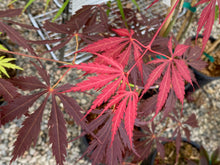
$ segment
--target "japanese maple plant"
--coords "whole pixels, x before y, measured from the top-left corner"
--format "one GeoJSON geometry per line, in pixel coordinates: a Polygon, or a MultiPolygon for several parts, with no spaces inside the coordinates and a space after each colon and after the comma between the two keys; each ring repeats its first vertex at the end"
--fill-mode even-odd
{"type": "MultiPolygon", "coordinates": [[[[25,119],[19,131],[14,146],[11,162],[21,156],[31,147],[32,143],[36,144],[40,131],[43,113],[49,98],[52,98],[50,115],[48,123],[49,135],[53,153],[57,163],[61,165],[65,163],[68,142],[67,135],[66,121],[64,120],[63,113],[67,113],[82,129],[82,136],[89,134],[93,137],[84,155],[88,155],[93,164],[122,164],[129,161],[135,163],[139,163],[147,158],[152,149],[156,147],[162,157],[164,156],[164,149],[162,142],[175,137],[177,152],[177,162],[181,138],[184,134],[189,139],[192,128],[197,126],[196,115],[192,113],[187,119],[183,114],[183,106],[185,94],[185,83],[193,84],[196,80],[190,67],[199,69],[206,64],[199,59],[211,33],[215,17],[215,10],[217,3],[220,10],[220,0],[200,0],[197,5],[203,4],[207,5],[202,12],[198,24],[197,36],[204,26],[203,48],[190,45],[190,38],[180,44],[171,33],[166,37],[158,36],[161,30],[174,12],[178,13],[182,0],[176,0],[165,18],[158,17],[150,18],[136,11],[124,8],[124,15],[114,11],[110,14],[118,15],[115,20],[110,21],[107,14],[108,6],[104,5],[88,5],[79,10],[69,20],[62,24],[46,21],[43,28],[49,32],[64,34],[64,38],[51,40],[31,41],[22,36],[13,25],[33,30],[38,30],[30,25],[24,25],[6,18],[19,16],[23,9],[9,9],[0,11],[0,31],[5,34],[14,42],[28,50],[29,54],[1,50],[1,51],[37,60],[37,62],[32,62],[41,78],[33,75],[29,77],[20,76],[10,79],[0,79],[0,92],[7,104],[0,107],[0,124],[4,125],[9,122],[24,115],[25,119]],[[72,63],[45,58],[40,56],[50,51],[39,53],[31,46],[35,44],[45,44],[58,43],[51,51],[59,50],[72,40],[77,42],[76,51],[72,54],[73,58],[72,63]],[[89,90],[96,90],[98,94],[89,109],[84,112],[74,99],[65,93],[85,92],[89,90]],[[45,61],[52,61],[63,64],[62,68],[67,70],[64,75],[60,75],[60,80],[55,84],[50,84],[50,76],[45,68],[45,61]],[[61,81],[71,69],[83,70],[87,79],[76,84],[61,81]],[[93,54],[93,58],[86,63],[75,64],[75,58],[82,52],[87,52],[93,54]],[[44,98],[41,104],[34,112],[30,113],[29,109],[40,98],[44,98]],[[92,113],[96,115],[95,119],[87,122],[87,116],[92,113]],[[17,89],[32,92],[32,94],[26,95],[19,93],[17,89]],[[165,132],[172,128],[172,137],[167,137],[165,132]],[[62,111],[58,100],[63,104],[64,112],[62,111]],[[178,110],[175,105],[178,101],[180,105],[178,110]]],[[[157,5],[158,0],[151,5],[157,5]]]]}

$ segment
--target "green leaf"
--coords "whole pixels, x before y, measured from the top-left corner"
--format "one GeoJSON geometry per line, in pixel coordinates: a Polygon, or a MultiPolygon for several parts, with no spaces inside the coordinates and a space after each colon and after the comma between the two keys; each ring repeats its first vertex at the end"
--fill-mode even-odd
{"type": "Polygon", "coordinates": [[[106,12],[107,16],[109,16],[111,4],[111,1],[108,1],[107,4],[108,8],[106,12]]]}
{"type": "Polygon", "coordinates": [[[6,48],[2,45],[0,43],[0,49],[5,50],[7,50],[7,48],[6,48]]]}
{"type": "MultiPolygon", "coordinates": [[[[7,72],[5,68],[0,65],[0,72],[1,72],[7,76],[9,78],[10,77],[7,72]]],[[[0,73],[0,78],[2,78],[1,74],[0,73]]]]}
{"type": "Polygon", "coordinates": [[[126,27],[128,27],[127,24],[125,17],[124,11],[123,8],[121,1],[122,0],[117,0],[117,5],[120,11],[120,13],[124,22],[126,27]]]}
{"type": "Polygon", "coordinates": [[[51,0],[47,0],[46,3],[46,5],[44,10],[46,11],[51,0]]]}
{"type": "Polygon", "coordinates": [[[6,58],[3,56],[1,56],[0,59],[0,73],[2,73],[6,75],[8,78],[9,76],[5,68],[15,69],[24,70],[22,68],[14,64],[10,63],[12,61],[16,59],[14,58],[6,58]]]}
{"type": "Polygon", "coordinates": [[[217,4],[215,7],[215,20],[217,20],[219,15],[219,10],[217,4]]]}
{"type": "Polygon", "coordinates": [[[137,0],[131,0],[133,3],[137,8],[140,13],[140,8],[136,1],[137,0]]]}
{"type": "Polygon", "coordinates": [[[8,4],[8,6],[16,2],[18,0],[14,0],[12,1],[8,4]]]}
{"type": "Polygon", "coordinates": [[[36,0],[29,0],[28,3],[27,3],[22,11],[23,12],[36,0]]]}
{"type": "Polygon", "coordinates": [[[70,0],[66,0],[62,6],[58,11],[54,18],[52,19],[52,23],[53,22],[61,15],[68,4],[70,0]]]}

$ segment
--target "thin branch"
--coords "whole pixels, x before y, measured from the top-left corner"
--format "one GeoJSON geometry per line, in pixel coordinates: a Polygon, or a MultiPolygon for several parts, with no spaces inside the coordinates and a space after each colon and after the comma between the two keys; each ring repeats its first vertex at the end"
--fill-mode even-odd
{"type": "Polygon", "coordinates": [[[41,57],[34,56],[21,53],[11,51],[7,51],[2,49],[0,49],[0,53],[1,52],[17,55],[27,57],[35,59],[37,59],[41,60],[54,62],[67,65],[72,65],[72,63],[70,63],[62,61],[50,59],[41,57]]]}

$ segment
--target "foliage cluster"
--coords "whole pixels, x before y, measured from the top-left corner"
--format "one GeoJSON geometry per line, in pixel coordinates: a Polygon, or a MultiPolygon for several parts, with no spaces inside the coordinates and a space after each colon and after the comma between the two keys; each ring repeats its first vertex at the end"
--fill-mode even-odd
{"type": "MultiPolygon", "coordinates": [[[[171,34],[167,37],[159,37],[159,32],[172,14],[179,11],[182,0],[175,0],[170,11],[165,19],[157,18],[149,18],[135,10],[124,8],[123,17],[119,12],[112,13],[119,16],[111,24],[106,13],[110,6],[105,5],[88,5],[79,10],[69,20],[62,24],[46,21],[43,28],[49,32],[64,34],[64,38],[51,40],[37,41],[31,41],[25,38],[10,25],[14,24],[27,29],[38,30],[32,26],[14,22],[7,18],[19,16],[23,9],[9,9],[0,11],[0,31],[7,34],[10,40],[27,49],[30,55],[4,50],[0,51],[38,59],[36,63],[32,62],[41,78],[40,80],[35,76],[25,77],[21,76],[6,80],[0,79],[0,92],[7,104],[0,107],[0,124],[3,125],[25,114],[22,128],[18,132],[18,136],[14,146],[12,161],[21,156],[30,148],[32,143],[36,144],[40,129],[43,113],[49,97],[52,98],[50,117],[48,123],[50,141],[57,164],[62,165],[65,161],[67,145],[67,132],[66,125],[61,108],[57,100],[61,101],[67,114],[71,116],[74,120],[83,130],[82,135],[89,134],[94,137],[84,154],[88,155],[94,164],[104,163],[109,164],[122,164],[129,156],[135,164],[147,158],[154,144],[162,157],[164,156],[164,149],[161,142],[169,140],[162,134],[171,127],[165,123],[170,120],[174,122],[172,126],[173,132],[171,137],[176,137],[177,156],[179,149],[182,133],[189,139],[191,128],[197,127],[196,115],[192,114],[183,120],[182,109],[175,110],[175,105],[177,101],[183,105],[185,93],[185,84],[196,82],[191,67],[199,70],[207,64],[199,59],[211,33],[215,17],[216,2],[220,10],[220,0],[201,0],[196,5],[207,3],[198,22],[197,36],[204,27],[203,47],[192,46],[189,38],[181,45],[171,34]],[[59,50],[74,38],[77,43],[76,52],[72,53],[73,59],[72,63],[57,61],[59,63],[64,63],[68,73],[72,68],[81,69],[87,75],[92,74],[88,79],[77,84],[62,84],[59,80],[55,85],[50,83],[50,76],[45,68],[41,55],[50,52],[46,51],[40,54],[33,49],[32,44],[58,43],[51,51],[59,50]],[[65,94],[71,92],[84,92],[93,89],[100,92],[85,115],[75,100],[65,94]],[[82,52],[92,53],[95,57],[88,63],[75,64],[75,58],[82,52]],[[29,114],[29,109],[40,97],[44,97],[42,103],[33,113],[29,114]],[[90,113],[94,113],[98,116],[95,120],[88,122],[86,116],[90,113]],[[25,91],[35,91],[34,94],[24,95],[18,93],[17,89],[25,91]],[[159,124],[164,125],[162,129],[156,129],[159,124]],[[161,114],[159,121],[154,119],[161,114]]],[[[151,5],[157,5],[157,0],[151,5]]],[[[0,65],[4,64],[3,58],[0,65]]],[[[63,74],[60,79],[67,75],[63,74]]]]}

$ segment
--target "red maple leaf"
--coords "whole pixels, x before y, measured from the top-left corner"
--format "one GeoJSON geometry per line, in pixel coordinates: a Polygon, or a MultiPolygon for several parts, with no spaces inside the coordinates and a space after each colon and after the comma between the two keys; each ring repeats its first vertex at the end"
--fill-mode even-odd
{"type": "Polygon", "coordinates": [[[133,92],[122,90],[117,93],[117,95],[112,98],[107,105],[103,110],[102,113],[107,110],[114,105],[118,105],[117,106],[114,110],[114,116],[112,120],[112,137],[111,141],[113,142],[114,141],[114,137],[124,115],[125,113],[124,122],[126,131],[130,141],[131,146],[132,145],[133,137],[133,130],[136,117],[137,113],[136,111],[137,111],[138,93],[131,91],[133,92]]]}
{"type": "MultiPolygon", "coordinates": [[[[218,0],[202,0],[195,5],[195,6],[208,2],[208,4],[203,10],[200,16],[198,23],[197,34],[197,38],[199,33],[202,29],[202,27],[204,27],[203,36],[203,42],[202,51],[204,50],[205,46],[209,39],[211,33],[212,27],[214,23],[215,17],[215,7],[217,2],[218,4],[219,10],[220,12],[220,1],[218,0]]],[[[219,23],[220,21],[220,15],[219,17],[219,23]]]]}
{"type": "Polygon", "coordinates": [[[77,84],[76,85],[76,86],[71,88],[67,91],[65,92],[76,91],[84,91],[92,89],[94,89],[98,90],[104,87],[106,87],[105,88],[101,90],[101,94],[97,96],[97,98],[93,101],[93,105],[91,106],[90,110],[88,110],[87,114],[91,112],[94,109],[99,106],[104,102],[106,102],[120,87],[120,89],[124,89],[125,88],[125,84],[128,84],[128,80],[127,77],[124,72],[123,68],[118,62],[113,60],[113,59],[100,55],[101,58],[105,59],[105,60],[107,64],[90,63],[86,64],[87,63],[82,63],[79,65],[68,65],[65,67],[70,67],[74,68],[81,69],[87,73],[94,73],[94,72],[98,75],[87,78],[89,79],[77,84]]]}
{"type": "MultiPolygon", "coordinates": [[[[130,29],[130,33],[127,29],[112,29],[115,33],[119,35],[121,37],[115,37],[107,38],[103,39],[91,44],[79,51],[80,52],[89,52],[94,54],[95,53],[101,53],[105,56],[110,57],[117,61],[124,67],[128,64],[129,59],[131,55],[134,56],[134,60],[137,62],[137,66],[142,76],[143,74],[142,66],[143,62],[141,58],[140,60],[142,50],[141,48],[133,37],[134,33],[134,31],[130,29]]],[[[97,58],[96,59],[97,62],[101,63],[105,62],[103,59],[97,58]]]]}
{"type": "Polygon", "coordinates": [[[126,91],[125,88],[128,84],[128,79],[124,71],[122,66],[116,61],[110,58],[100,55],[98,56],[103,59],[107,62],[103,64],[93,63],[89,63],[87,64],[83,63],[79,65],[69,65],[65,67],[70,67],[74,68],[81,69],[87,73],[92,73],[96,72],[97,76],[93,76],[84,81],[79,83],[74,87],[70,88],[67,92],[74,91],[84,91],[92,89],[96,89],[97,90],[102,89],[101,92],[93,102],[92,106],[90,108],[87,112],[85,116],[98,107],[109,100],[112,96],[112,98],[106,106],[99,115],[99,117],[107,110],[116,105],[116,108],[113,110],[115,115],[113,119],[112,130],[112,141],[113,143],[115,133],[117,130],[123,116],[125,113],[125,127],[131,143],[132,145],[132,140],[134,123],[136,116],[137,105],[138,99],[138,93],[131,91],[126,91]]]}
{"type": "Polygon", "coordinates": [[[172,39],[171,37],[168,43],[168,48],[171,55],[171,57],[167,56],[169,58],[163,59],[157,59],[149,62],[148,64],[161,64],[155,68],[149,76],[144,88],[145,88],[142,95],[154,84],[157,79],[163,75],[163,78],[160,84],[157,102],[156,107],[155,114],[152,120],[153,120],[162,108],[164,105],[168,96],[171,87],[172,88],[173,88],[177,97],[181,102],[183,105],[184,93],[185,95],[184,86],[184,80],[185,80],[192,84],[190,73],[187,66],[185,61],[184,60],[180,58],[189,47],[190,46],[184,45],[177,45],[173,54],[172,45],[172,39]]]}

